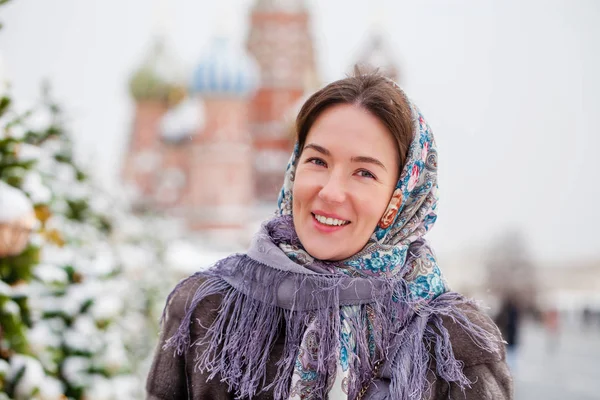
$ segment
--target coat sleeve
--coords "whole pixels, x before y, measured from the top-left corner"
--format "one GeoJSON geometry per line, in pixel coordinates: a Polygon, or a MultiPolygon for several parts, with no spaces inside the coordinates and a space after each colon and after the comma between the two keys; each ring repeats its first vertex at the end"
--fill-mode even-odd
{"type": "Polygon", "coordinates": [[[190,292],[193,294],[194,283],[189,279],[175,290],[165,306],[164,319],[162,320],[160,337],[156,347],[152,364],[146,382],[146,388],[147,400],[188,399],[187,376],[186,360],[187,354],[178,355],[174,349],[162,349],[167,340],[175,334],[185,313],[185,308],[190,292]]]}
{"type": "Polygon", "coordinates": [[[512,379],[505,361],[498,361],[484,364],[480,364],[467,367],[463,370],[464,374],[472,383],[469,388],[467,388],[463,391],[458,385],[438,380],[433,384],[431,400],[445,399],[462,400],[513,400],[513,390],[512,379]]]}
{"type": "MultiPolygon", "coordinates": [[[[448,318],[444,318],[444,325],[448,329],[456,358],[462,362],[464,366],[463,372],[472,384],[463,390],[455,383],[447,383],[430,373],[431,391],[431,400],[445,399],[462,400],[510,400],[514,399],[512,377],[505,360],[505,350],[500,332],[493,322],[485,313],[474,306],[467,306],[462,310],[469,315],[471,321],[494,334],[500,346],[498,352],[487,352],[478,347],[463,329],[448,318]]],[[[435,364],[433,368],[429,371],[435,371],[435,364]]]]}
{"type": "Polygon", "coordinates": [[[195,308],[190,321],[190,346],[180,356],[171,348],[164,350],[165,342],[176,333],[198,288],[203,282],[202,278],[190,277],[179,285],[173,292],[166,305],[164,318],[162,322],[160,338],[156,348],[153,361],[146,382],[146,400],[195,400],[199,399],[228,400],[233,399],[233,395],[229,392],[227,384],[217,378],[209,380],[207,374],[194,369],[194,362],[197,352],[204,350],[195,344],[196,340],[204,335],[207,327],[211,325],[217,315],[221,299],[218,295],[209,296],[201,301],[195,308]]]}

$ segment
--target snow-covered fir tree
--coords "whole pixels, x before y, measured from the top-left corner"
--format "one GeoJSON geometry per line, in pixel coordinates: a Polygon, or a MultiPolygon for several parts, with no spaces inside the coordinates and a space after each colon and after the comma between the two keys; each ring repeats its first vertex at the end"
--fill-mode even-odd
{"type": "Polygon", "coordinates": [[[142,398],[145,377],[158,336],[159,320],[166,296],[177,281],[221,258],[223,254],[198,250],[198,244],[190,240],[178,222],[157,216],[132,214],[126,198],[113,191],[109,194],[94,183],[75,161],[60,107],[45,93],[41,102],[32,109],[20,113],[7,94],[0,96],[0,399],[66,399],[107,400],[142,398]]]}
{"type": "MultiPolygon", "coordinates": [[[[0,101],[0,248],[0,399],[133,399],[142,397],[144,376],[156,342],[159,318],[168,289],[190,271],[169,268],[165,263],[165,257],[174,261],[172,244],[179,231],[177,225],[165,219],[135,216],[128,209],[127,202],[96,187],[74,160],[71,143],[58,105],[51,101],[48,95],[32,110],[20,113],[5,92],[0,101]]],[[[198,257],[191,253],[191,264],[198,257]]],[[[183,254],[179,248],[174,256],[183,254]]]]}
{"type": "Polygon", "coordinates": [[[145,378],[158,336],[159,320],[168,291],[181,279],[224,256],[210,251],[201,251],[178,222],[154,215],[133,214],[123,192],[113,190],[109,193],[97,185],[76,160],[61,108],[45,89],[38,104],[24,108],[16,105],[2,71],[0,57],[0,400],[114,400],[143,398],[145,378]]]}
{"type": "Polygon", "coordinates": [[[0,262],[0,277],[2,281],[2,317],[3,335],[1,345],[3,364],[2,390],[8,398],[25,399],[96,398],[95,394],[107,379],[131,373],[132,367],[115,320],[123,313],[122,287],[117,289],[121,272],[110,246],[111,223],[92,194],[85,174],[74,163],[70,143],[60,119],[60,108],[46,98],[36,109],[20,114],[12,105],[9,96],[2,97],[2,137],[0,143],[0,199],[6,250],[0,262]],[[24,251],[14,252],[11,230],[30,237],[24,251]],[[28,222],[33,214],[33,223],[28,222]]]}

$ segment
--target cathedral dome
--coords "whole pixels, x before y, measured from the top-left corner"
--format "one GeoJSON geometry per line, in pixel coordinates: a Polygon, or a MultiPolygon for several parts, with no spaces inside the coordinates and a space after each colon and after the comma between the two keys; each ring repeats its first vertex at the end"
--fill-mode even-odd
{"type": "Polygon", "coordinates": [[[164,40],[159,38],[154,42],[143,63],[133,74],[129,82],[130,93],[137,101],[148,100],[166,101],[170,103],[177,103],[185,94],[184,86],[182,83],[184,80],[184,74],[173,55],[169,53],[169,49],[164,40]]]}
{"type": "Polygon", "coordinates": [[[257,88],[259,81],[259,69],[255,60],[244,49],[234,46],[230,39],[219,37],[214,39],[194,70],[191,86],[192,92],[205,96],[234,96],[244,97],[252,93],[257,88]]]}

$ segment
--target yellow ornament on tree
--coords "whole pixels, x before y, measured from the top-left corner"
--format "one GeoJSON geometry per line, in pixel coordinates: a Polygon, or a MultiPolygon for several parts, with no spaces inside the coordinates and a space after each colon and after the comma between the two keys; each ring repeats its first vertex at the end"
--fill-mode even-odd
{"type": "Polygon", "coordinates": [[[43,226],[47,220],[52,216],[51,212],[48,206],[44,204],[40,205],[36,205],[34,209],[35,215],[36,218],[41,222],[43,226]]]}

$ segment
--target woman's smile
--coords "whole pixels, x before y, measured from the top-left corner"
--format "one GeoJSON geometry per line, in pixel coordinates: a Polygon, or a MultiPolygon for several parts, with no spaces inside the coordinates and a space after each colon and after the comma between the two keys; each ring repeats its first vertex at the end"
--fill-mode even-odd
{"type": "Polygon", "coordinates": [[[316,211],[311,214],[313,215],[315,228],[320,232],[325,233],[331,233],[339,231],[348,226],[351,222],[347,220],[342,219],[334,215],[325,213],[321,211],[316,211]]]}

